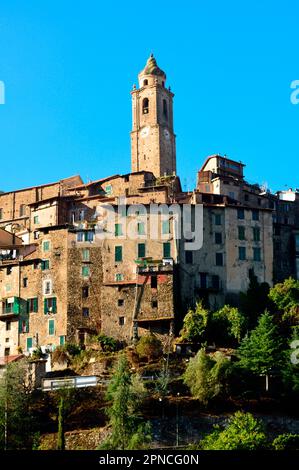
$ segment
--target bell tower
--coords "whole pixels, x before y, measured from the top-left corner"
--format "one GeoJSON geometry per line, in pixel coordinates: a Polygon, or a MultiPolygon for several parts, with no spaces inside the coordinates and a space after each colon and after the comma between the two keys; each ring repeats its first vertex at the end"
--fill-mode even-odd
{"type": "Polygon", "coordinates": [[[132,115],[133,121],[131,135],[131,166],[132,172],[141,171],[151,171],[156,177],[176,174],[176,156],[175,135],[173,129],[173,99],[174,95],[170,90],[165,88],[166,75],[158,66],[152,53],[144,69],[138,74],[139,88],[134,87],[131,93],[132,97],[132,115]]]}

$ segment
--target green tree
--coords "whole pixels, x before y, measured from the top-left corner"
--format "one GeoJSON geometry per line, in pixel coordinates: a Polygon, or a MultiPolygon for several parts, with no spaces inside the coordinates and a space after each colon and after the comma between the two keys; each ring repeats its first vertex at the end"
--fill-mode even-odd
{"type": "Polygon", "coordinates": [[[299,394],[299,333],[297,328],[295,328],[291,339],[290,340],[288,349],[284,353],[284,365],[282,369],[282,374],[283,382],[286,388],[288,394],[298,396],[299,394]]]}
{"type": "Polygon", "coordinates": [[[214,328],[212,329],[218,331],[218,336],[224,338],[226,337],[235,339],[239,344],[244,333],[246,325],[246,319],[243,313],[236,308],[226,305],[224,307],[214,313],[212,319],[212,321],[214,328]]]}
{"type": "Polygon", "coordinates": [[[251,414],[238,411],[228,421],[226,427],[214,426],[214,431],[201,440],[198,447],[203,450],[259,450],[266,447],[267,441],[263,425],[251,414]]]}
{"type": "Polygon", "coordinates": [[[215,354],[214,358],[212,358],[206,353],[204,349],[201,349],[194,358],[191,359],[183,376],[184,383],[190,388],[191,394],[206,406],[209,402],[209,401],[223,394],[227,391],[229,378],[231,367],[230,361],[227,359],[219,352],[215,354]]]}
{"type": "Polygon", "coordinates": [[[251,329],[255,327],[257,323],[258,319],[262,312],[267,310],[271,311],[272,307],[272,303],[269,297],[269,293],[270,287],[267,283],[259,283],[256,275],[252,271],[249,276],[249,286],[247,292],[240,294],[240,310],[243,312],[247,319],[248,324],[248,328],[251,329]]]}
{"type": "Polygon", "coordinates": [[[31,449],[35,431],[35,422],[32,410],[32,388],[29,375],[28,362],[25,358],[21,360],[7,365],[4,376],[0,381],[0,448],[5,449],[31,449]]]}
{"type": "Polygon", "coordinates": [[[209,315],[209,311],[203,307],[202,301],[197,301],[195,310],[189,309],[189,310],[184,318],[183,323],[183,327],[180,333],[182,340],[194,342],[202,342],[204,338],[204,334],[205,334],[208,323],[209,315]]]}
{"type": "Polygon", "coordinates": [[[136,346],[136,350],[139,357],[145,357],[149,360],[153,359],[158,358],[162,355],[162,344],[160,340],[153,334],[151,333],[141,337],[136,346]]]}
{"type": "Polygon", "coordinates": [[[299,324],[299,281],[290,278],[281,283],[277,283],[274,287],[270,289],[269,296],[275,307],[278,311],[282,313],[282,320],[294,325],[299,324]]]}
{"type": "Polygon", "coordinates": [[[268,377],[271,370],[279,368],[282,362],[282,343],[278,333],[277,327],[274,323],[273,318],[267,311],[259,318],[258,325],[242,341],[238,351],[240,362],[240,366],[252,371],[254,374],[264,374],[266,378],[266,390],[268,390],[268,377]]]}
{"type": "Polygon", "coordinates": [[[101,449],[122,450],[131,450],[145,448],[151,439],[150,428],[149,424],[144,422],[140,413],[140,407],[145,396],[145,390],[143,384],[138,376],[132,376],[129,369],[128,362],[125,356],[121,356],[119,360],[114,374],[108,388],[107,395],[107,399],[111,401],[111,405],[108,409],[107,413],[110,419],[111,433],[107,440],[100,446],[101,449]]]}

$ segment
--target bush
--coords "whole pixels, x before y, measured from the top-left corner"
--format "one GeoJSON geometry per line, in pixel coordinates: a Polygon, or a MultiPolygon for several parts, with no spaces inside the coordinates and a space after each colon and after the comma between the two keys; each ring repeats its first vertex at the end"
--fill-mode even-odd
{"type": "Polygon", "coordinates": [[[101,333],[97,336],[97,340],[100,344],[103,351],[106,352],[113,352],[118,350],[120,345],[119,346],[119,342],[113,338],[101,333]]]}
{"type": "Polygon", "coordinates": [[[52,361],[53,365],[55,363],[62,364],[66,362],[69,362],[69,355],[68,355],[64,346],[59,346],[53,351],[52,356],[52,361]]]}
{"type": "Polygon", "coordinates": [[[149,360],[150,360],[161,357],[162,353],[162,345],[161,341],[153,334],[151,333],[147,335],[142,337],[141,338],[136,346],[136,350],[140,358],[145,357],[149,360]]]}
{"type": "Polygon", "coordinates": [[[232,367],[230,361],[224,357],[220,352],[216,353],[214,358],[212,358],[206,353],[204,349],[201,349],[194,358],[191,359],[183,376],[184,383],[190,388],[191,394],[206,406],[210,400],[226,393],[228,388],[228,381],[232,367]]]}
{"type": "Polygon", "coordinates": [[[294,450],[299,450],[299,434],[280,434],[272,443],[272,447],[276,450],[287,450],[285,451],[294,450]]]}
{"type": "Polygon", "coordinates": [[[267,441],[262,423],[257,420],[250,413],[236,412],[228,421],[227,426],[223,429],[219,426],[214,426],[214,431],[199,442],[199,449],[206,450],[260,450],[266,448],[267,441]]]}
{"type": "Polygon", "coordinates": [[[74,356],[79,355],[82,349],[80,346],[74,343],[67,343],[61,348],[65,348],[64,349],[70,356],[74,356]]]}

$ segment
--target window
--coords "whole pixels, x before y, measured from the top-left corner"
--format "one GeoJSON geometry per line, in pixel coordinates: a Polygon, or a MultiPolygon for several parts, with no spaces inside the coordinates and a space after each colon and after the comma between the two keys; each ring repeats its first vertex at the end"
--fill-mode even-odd
{"type": "Polygon", "coordinates": [[[247,203],[249,200],[250,199],[248,194],[245,194],[244,198],[247,203]]]}
{"type": "Polygon", "coordinates": [[[34,224],[36,224],[34,225],[39,224],[39,217],[38,216],[34,216],[34,224]]]}
{"type": "Polygon", "coordinates": [[[122,316],[120,317],[119,318],[119,326],[124,326],[125,324],[125,318],[126,317],[122,316]]]}
{"type": "Polygon", "coordinates": [[[83,286],[82,289],[82,298],[88,298],[89,296],[89,287],[87,286],[83,286]]]}
{"type": "Polygon", "coordinates": [[[168,118],[168,114],[167,103],[166,99],[163,99],[163,115],[166,120],[168,118]]]}
{"type": "Polygon", "coordinates": [[[19,210],[20,217],[22,217],[26,215],[25,212],[26,214],[26,205],[22,204],[21,203],[19,210]]]}
{"type": "Polygon", "coordinates": [[[88,318],[89,316],[89,308],[84,307],[82,310],[82,315],[84,318],[88,318]]]}
{"type": "Polygon", "coordinates": [[[118,282],[123,281],[124,279],[124,275],[120,273],[116,273],[115,276],[115,281],[118,282]]]}
{"type": "Polygon", "coordinates": [[[215,235],[215,244],[222,244],[222,233],[218,232],[216,232],[215,235]]]}
{"type": "Polygon", "coordinates": [[[52,281],[50,280],[45,280],[43,283],[43,291],[44,295],[48,295],[52,293],[52,281]]]}
{"type": "Polygon", "coordinates": [[[146,251],[146,247],[145,243],[139,243],[138,246],[138,258],[144,258],[145,256],[146,251]]]}
{"type": "Polygon", "coordinates": [[[7,267],[6,272],[7,275],[10,275],[12,272],[12,267],[7,267]]]}
{"type": "Polygon", "coordinates": [[[44,241],[43,244],[43,251],[46,252],[50,250],[50,242],[48,241],[44,241]]]}
{"type": "Polygon", "coordinates": [[[115,262],[122,262],[123,259],[122,246],[115,246],[115,262]]]}
{"type": "Polygon", "coordinates": [[[239,226],[238,229],[238,236],[239,240],[245,240],[245,227],[243,226],[239,226]]]}
{"type": "Polygon", "coordinates": [[[124,299],[118,299],[118,303],[117,301],[118,307],[122,307],[124,304],[124,299]]]}
{"type": "Polygon", "coordinates": [[[115,223],[115,235],[116,237],[119,236],[123,235],[122,228],[122,224],[117,223],[116,225],[115,223]]]}
{"type": "Polygon", "coordinates": [[[33,339],[31,338],[27,338],[26,341],[26,350],[28,351],[32,348],[33,344],[33,339]]]}
{"type": "Polygon", "coordinates": [[[262,201],[259,197],[258,199],[258,205],[261,206],[262,202],[262,201]]]}
{"type": "Polygon", "coordinates": [[[275,225],[274,228],[274,235],[276,236],[280,236],[281,234],[281,227],[279,225],[275,225]]]}
{"type": "Polygon", "coordinates": [[[28,278],[23,278],[23,288],[26,288],[28,285],[28,278]]]}
{"type": "Polygon", "coordinates": [[[147,86],[148,85],[148,81],[146,78],[143,82],[143,86],[147,86]]]}
{"type": "Polygon", "coordinates": [[[35,240],[39,239],[39,231],[34,231],[33,235],[35,240]]]}
{"type": "Polygon", "coordinates": [[[149,100],[148,98],[144,98],[143,100],[142,107],[143,114],[148,114],[149,110],[149,100]]]}
{"type": "Polygon", "coordinates": [[[155,275],[151,276],[151,288],[157,289],[157,277],[158,276],[155,275]]]}
{"type": "Polygon", "coordinates": [[[164,220],[166,221],[162,221],[162,234],[169,234],[170,232],[170,221],[168,220],[164,220]]]}
{"type": "Polygon", "coordinates": [[[94,238],[94,234],[93,231],[87,231],[83,232],[78,232],[77,235],[77,242],[93,242],[94,238]]]}
{"type": "Polygon", "coordinates": [[[90,270],[89,266],[82,266],[82,276],[85,277],[89,277],[90,275],[90,270]]]}
{"type": "Polygon", "coordinates": [[[19,323],[19,333],[28,333],[29,331],[29,320],[20,320],[19,323]]]}
{"type": "Polygon", "coordinates": [[[152,306],[152,308],[157,308],[158,306],[158,301],[156,300],[152,300],[151,304],[152,306]]]}
{"type": "Polygon", "coordinates": [[[39,262],[35,260],[36,261],[34,261],[32,266],[33,270],[35,270],[39,268],[39,262]]]}
{"type": "Polygon", "coordinates": [[[253,248],[253,257],[254,261],[260,262],[261,260],[261,249],[259,248],[253,248]]]}
{"type": "Polygon", "coordinates": [[[5,356],[9,356],[10,354],[10,348],[8,347],[9,348],[5,348],[4,353],[5,356]]]}
{"type": "Polygon", "coordinates": [[[200,273],[200,288],[202,289],[206,289],[207,287],[207,273],[200,273]]]}
{"type": "Polygon", "coordinates": [[[59,337],[59,345],[62,346],[65,344],[65,337],[66,336],[62,335],[60,336],[59,337]]]}
{"type": "Polygon", "coordinates": [[[241,209],[238,209],[237,213],[238,219],[242,220],[245,219],[245,212],[243,208],[239,208],[241,209]]]}
{"type": "Polygon", "coordinates": [[[38,312],[38,298],[32,298],[27,300],[27,309],[28,313],[34,312],[34,313],[38,312]]]}
{"type": "Polygon", "coordinates": [[[220,286],[220,280],[219,276],[215,275],[212,275],[212,288],[216,290],[219,290],[220,286]]]}
{"type": "Polygon", "coordinates": [[[186,251],[185,254],[185,260],[186,264],[193,264],[193,252],[191,251],[186,251]]]}
{"type": "Polygon", "coordinates": [[[257,221],[259,220],[259,211],[257,210],[252,210],[252,220],[257,221]]]}
{"type": "Polygon", "coordinates": [[[229,192],[229,196],[230,198],[235,199],[235,193],[233,192],[229,192]]]}
{"type": "Polygon", "coordinates": [[[10,331],[11,329],[11,323],[12,322],[8,321],[6,323],[6,331],[10,331]]]}
{"type": "Polygon", "coordinates": [[[90,250],[88,248],[84,248],[82,251],[82,257],[83,261],[90,261],[90,250]]]}
{"type": "Polygon", "coordinates": [[[51,337],[52,336],[55,334],[55,320],[51,320],[53,319],[49,320],[48,325],[48,333],[51,337]]]}
{"type": "Polygon", "coordinates": [[[253,239],[255,242],[259,242],[260,240],[260,228],[256,227],[254,227],[253,230],[253,239]]]}
{"type": "Polygon", "coordinates": [[[78,217],[79,221],[84,221],[85,217],[85,210],[79,210],[79,215],[78,217]]]}
{"type": "Polygon", "coordinates": [[[56,298],[47,298],[45,299],[44,300],[44,314],[55,313],[57,313],[57,302],[56,298]]]}
{"type": "Polygon", "coordinates": [[[47,270],[49,270],[50,266],[50,264],[49,260],[42,260],[41,263],[41,269],[42,271],[47,270]]]}
{"type": "Polygon", "coordinates": [[[4,219],[3,218],[3,210],[4,209],[0,208],[0,220],[4,219]]]}
{"type": "Polygon", "coordinates": [[[222,223],[222,219],[221,221],[222,217],[221,219],[221,214],[215,214],[215,225],[221,225],[222,223]]]}
{"type": "Polygon", "coordinates": [[[239,247],[239,260],[243,260],[242,261],[246,260],[246,248],[244,247],[239,247]]]}
{"type": "Polygon", "coordinates": [[[169,242],[165,242],[164,244],[163,242],[163,258],[170,258],[171,256],[171,244],[169,242]]]}
{"type": "Polygon", "coordinates": [[[223,266],[223,253],[216,253],[216,265],[219,266],[223,266]]]}
{"type": "Polygon", "coordinates": [[[138,236],[139,235],[145,235],[145,226],[144,222],[139,222],[137,225],[138,236]]]}
{"type": "Polygon", "coordinates": [[[106,195],[111,195],[112,193],[112,185],[108,185],[105,187],[105,191],[106,195]]]}

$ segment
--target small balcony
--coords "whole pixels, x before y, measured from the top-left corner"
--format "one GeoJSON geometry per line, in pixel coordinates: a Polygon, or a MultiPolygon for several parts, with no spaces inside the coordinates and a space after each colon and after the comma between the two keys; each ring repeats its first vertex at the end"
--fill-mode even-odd
{"type": "Polygon", "coordinates": [[[141,258],[134,261],[137,265],[137,273],[140,274],[147,274],[163,272],[173,272],[173,259],[171,258],[165,258],[161,260],[154,260],[145,258],[141,258]]]}
{"type": "Polygon", "coordinates": [[[2,308],[0,312],[0,320],[12,319],[17,318],[20,312],[21,304],[20,298],[18,297],[12,297],[5,299],[2,303],[2,308]]]}

